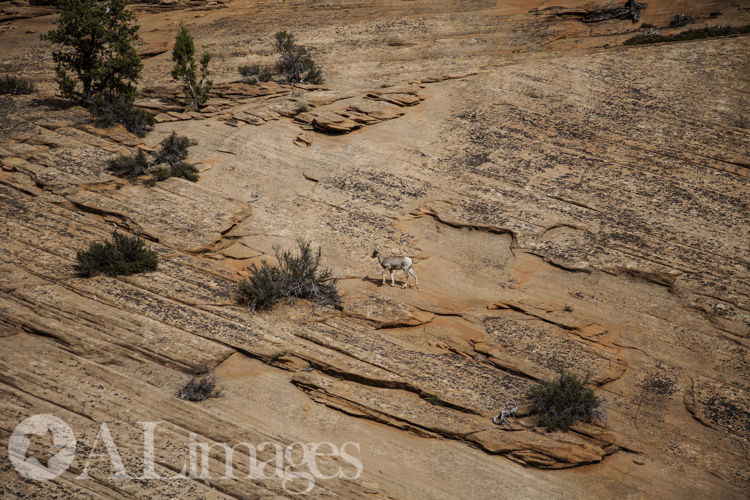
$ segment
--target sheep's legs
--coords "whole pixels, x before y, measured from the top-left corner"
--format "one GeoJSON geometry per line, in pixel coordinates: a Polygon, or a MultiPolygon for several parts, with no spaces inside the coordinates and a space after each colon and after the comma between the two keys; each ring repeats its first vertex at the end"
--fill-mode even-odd
{"type": "Polygon", "coordinates": [[[401,270],[404,272],[405,276],[405,281],[404,285],[400,288],[404,289],[407,288],[409,279],[409,272],[408,268],[402,268],[401,270]]]}
{"type": "MultiPolygon", "coordinates": [[[[419,289],[417,274],[410,268],[409,271],[410,275],[411,273],[415,278],[416,288],[419,289]]],[[[408,274],[407,276],[407,283],[408,281],[408,274]]]]}
{"type": "MultiPolygon", "coordinates": [[[[392,270],[387,270],[390,272],[391,284],[392,288],[395,284],[395,282],[393,274],[393,270],[391,269],[392,270]]],[[[383,285],[387,284],[386,283],[385,272],[386,274],[386,269],[383,269],[382,275],[383,285]]]]}
{"type": "MultiPolygon", "coordinates": [[[[400,288],[404,289],[408,287],[408,282],[411,274],[415,279],[415,285],[417,289],[419,289],[418,278],[417,274],[409,267],[405,267],[400,269],[405,273],[405,284],[400,288]]],[[[386,283],[386,279],[385,275],[386,271],[389,271],[391,280],[390,286],[395,286],[394,269],[386,269],[384,268],[381,275],[384,286],[386,283]]]]}
{"type": "Polygon", "coordinates": [[[411,274],[415,277],[415,284],[417,289],[419,289],[417,274],[410,268],[402,268],[403,273],[404,272],[406,279],[404,285],[403,284],[402,289],[408,288],[408,282],[411,274]]]}

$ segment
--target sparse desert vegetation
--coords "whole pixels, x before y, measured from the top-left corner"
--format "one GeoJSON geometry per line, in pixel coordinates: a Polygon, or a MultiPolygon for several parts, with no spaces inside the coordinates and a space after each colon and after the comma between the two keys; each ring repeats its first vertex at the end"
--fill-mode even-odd
{"type": "Polygon", "coordinates": [[[251,276],[239,282],[238,289],[243,301],[251,312],[267,311],[286,297],[292,303],[297,299],[307,299],[325,306],[337,307],[341,299],[336,288],[338,280],[330,269],[319,269],[322,252],[321,248],[314,252],[309,241],[299,239],[297,242],[300,253],[295,255],[292,251],[275,248],[278,266],[271,265],[265,259],[259,267],[254,264],[249,268],[251,276]]]}
{"type": "Polygon", "coordinates": [[[26,450],[0,470],[1,494],[16,498],[216,497],[411,498],[493,500],[498,494],[529,498],[743,498],[750,482],[750,390],[747,383],[750,294],[748,258],[748,35],[725,27],[750,25],[750,11],[728,0],[665,6],[626,0],[600,5],[429,1],[311,2],[172,2],[126,5],[131,21],[110,1],[64,0],[60,5],[14,0],[0,5],[0,80],[19,79],[0,99],[0,386],[1,449],[26,450]],[[91,86],[134,52],[109,43],[129,42],[143,66],[138,77],[84,95],[84,82],[75,69],[56,70],[52,52],[69,53],[100,30],[113,41],[102,45],[91,86]],[[382,285],[385,259],[372,260],[375,247],[402,263],[415,263],[424,287],[401,290],[382,285]],[[17,425],[39,416],[59,418],[74,432],[66,453],[58,449],[60,421],[36,437],[17,425]],[[623,46],[629,37],[659,35],[693,37],[675,43],[623,46]],[[49,44],[37,38],[67,23],[73,45],[49,44]],[[38,481],[23,475],[30,470],[54,472],[69,456],[71,467],[55,478],[38,481]],[[173,80],[175,46],[186,48],[177,59],[185,73],[173,80]],[[63,12],[72,2],[97,16],[63,12]],[[24,81],[36,84],[33,95],[16,93],[24,81]],[[212,57],[202,73],[201,56],[207,49],[212,57]]]}
{"type": "Polygon", "coordinates": [[[150,165],[150,163],[145,153],[139,149],[135,156],[125,155],[121,155],[108,161],[108,170],[112,171],[117,174],[126,176],[133,178],[147,173],[150,165]]]}
{"type": "Polygon", "coordinates": [[[102,243],[96,242],[91,243],[88,250],[78,250],[77,255],[77,268],[80,274],[85,277],[101,274],[110,276],[129,275],[156,270],[158,266],[158,254],[146,248],[145,241],[137,236],[129,237],[115,230],[112,234],[112,241],[106,241],[102,243]]]}
{"type": "Polygon", "coordinates": [[[298,44],[295,37],[292,33],[285,31],[280,31],[275,34],[275,48],[279,55],[279,60],[276,67],[284,79],[285,83],[303,83],[320,84],[324,83],[323,73],[321,68],[315,63],[309,50],[305,47],[298,44]]]}
{"type": "Polygon", "coordinates": [[[602,408],[603,399],[595,395],[593,390],[586,385],[588,379],[583,379],[572,373],[561,371],[558,378],[541,382],[530,389],[529,395],[534,406],[538,412],[538,424],[551,432],[556,430],[567,431],[575,421],[590,422],[595,419],[602,419],[604,415],[602,408]]]}
{"type": "Polygon", "coordinates": [[[21,95],[34,93],[36,91],[36,87],[34,83],[14,76],[7,75],[2,79],[0,79],[0,95],[8,94],[13,95],[21,95]]]}
{"type": "Polygon", "coordinates": [[[178,393],[177,398],[188,401],[197,402],[204,401],[210,398],[219,396],[219,391],[216,391],[217,378],[212,370],[200,372],[190,378],[187,384],[178,393]]]}
{"type": "Polygon", "coordinates": [[[150,161],[144,152],[140,150],[134,155],[122,155],[110,160],[108,164],[108,170],[131,178],[150,173],[155,181],[162,181],[172,177],[179,177],[194,182],[199,181],[198,168],[183,161],[188,157],[190,147],[196,145],[196,141],[183,136],[179,136],[173,131],[168,137],[161,141],[159,147],[153,154],[153,160],[150,161]]]}
{"type": "Polygon", "coordinates": [[[262,65],[255,64],[251,65],[243,65],[238,67],[238,71],[243,81],[249,84],[254,85],[260,82],[260,83],[271,81],[273,77],[271,70],[267,65],[262,65]]]}
{"type": "Polygon", "coordinates": [[[144,110],[135,106],[130,98],[123,96],[114,97],[110,99],[96,96],[88,109],[94,117],[94,121],[99,127],[108,128],[116,124],[121,124],[130,132],[140,137],[144,137],[152,129],[156,119],[151,114],[144,110]]]}

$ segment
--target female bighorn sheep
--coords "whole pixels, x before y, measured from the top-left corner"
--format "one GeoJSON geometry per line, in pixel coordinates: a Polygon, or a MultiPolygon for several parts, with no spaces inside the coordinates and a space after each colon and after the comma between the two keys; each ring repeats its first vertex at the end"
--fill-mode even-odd
{"type": "Polygon", "coordinates": [[[404,256],[393,256],[385,257],[382,254],[378,245],[372,254],[372,258],[377,258],[383,269],[382,274],[383,284],[386,284],[385,273],[387,269],[390,272],[391,286],[395,285],[393,274],[394,269],[400,269],[405,273],[406,279],[405,284],[400,288],[404,289],[408,286],[409,274],[413,275],[415,278],[416,288],[419,289],[417,274],[412,269],[413,261],[410,257],[404,256]]]}

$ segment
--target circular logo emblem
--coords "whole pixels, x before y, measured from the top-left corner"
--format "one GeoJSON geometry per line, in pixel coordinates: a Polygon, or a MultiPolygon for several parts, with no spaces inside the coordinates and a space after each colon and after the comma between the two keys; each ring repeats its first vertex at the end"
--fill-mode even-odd
{"type": "Polygon", "coordinates": [[[16,427],[11,435],[8,446],[11,463],[20,474],[28,479],[37,480],[50,480],[62,474],[71,464],[75,455],[76,441],[72,430],[63,420],[52,415],[45,414],[28,417],[16,427]],[[48,460],[46,467],[40,463],[36,457],[25,457],[31,441],[26,436],[30,434],[44,436],[49,430],[52,434],[54,445],[60,451],[48,460]]]}

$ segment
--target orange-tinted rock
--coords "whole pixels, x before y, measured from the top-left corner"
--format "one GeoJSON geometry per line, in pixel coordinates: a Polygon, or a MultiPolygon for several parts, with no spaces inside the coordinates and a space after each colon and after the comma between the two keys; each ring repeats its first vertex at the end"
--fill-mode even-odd
{"type": "Polygon", "coordinates": [[[294,143],[297,145],[301,147],[307,147],[311,145],[312,145],[312,143],[311,139],[307,136],[305,134],[301,133],[295,138],[294,143]]]}
{"type": "MultiPolygon", "coordinates": [[[[183,86],[169,79],[168,53],[145,59],[138,104],[154,113],[177,112],[178,121],[161,123],[143,141],[118,129],[97,129],[86,110],[54,95],[53,62],[25,31],[53,29],[53,11],[0,26],[4,62],[11,73],[34,80],[41,91],[29,96],[0,96],[0,157],[6,160],[0,185],[0,308],[2,421],[7,423],[3,450],[14,424],[32,415],[53,414],[65,419],[77,434],[79,466],[101,423],[107,422],[131,478],[143,474],[143,428],[138,422],[162,422],[154,435],[157,473],[172,478],[187,462],[189,444],[252,442],[357,444],[363,475],[340,457],[318,457],[317,467],[332,479],[318,481],[309,496],[490,499],[501,492],[519,498],[581,497],[742,498],[750,478],[746,445],[750,308],[747,257],[747,121],[744,62],[748,37],[726,37],[635,47],[621,45],[640,28],[628,20],[584,26],[578,19],[587,6],[569,3],[559,7],[489,2],[379,2],[334,8],[313,2],[229,3],[222,14],[209,4],[135,5],[144,55],[174,40],[169,26],[187,16],[198,47],[212,50],[213,105],[185,119],[183,86]],[[338,282],[342,310],[301,300],[251,315],[246,298],[237,298],[237,281],[263,260],[275,266],[274,245],[296,251],[296,238],[311,240],[338,282]],[[555,378],[561,369],[584,378],[602,399],[606,419],[574,424],[568,434],[541,430],[527,391],[538,380],[555,378]],[[327,86],[236,83],[238,64],[274,64],[272,20],[302,18],[307,29],[294,33],[323,69],[327,86]],[[200,142],[188,158],[202,171],[199,183],[113,177],[105,168],[113,156],[151,150],[172,130],[200,142]],[[77,251],[111,238],[115,223],[119,231],[139,233],[160,256],[159,270],[134,276],[81,278],[76,268],[77,251]],[[421,289],[383,286],[371,253],[376,244],[415,259],[421,289]],[[174,398],[194,371],[216,367],[221,394],[198,404],[174,398]],[[311,122],[329,112],[363,127],[353,134],[323,134],[311,122]],[[509,401],[520,407],[507,425],[491,421],[509,401]],[[315,147],[291,148],[302,127],[315,147]],[[247,16],[269,25],[248,36],[247,16]],[[296,114],[302,97],[313,111],[296,114]],[[261,192],[251,211],[242,202],[261,192]],[[251,128],[239,116],[265,122],[251,128]]],[[[112,481],[108,457],[92,460],[88,472],[97,479],[93,495],[180,498],[208,497],[269,498],[289,496],[282,478],[248,480],[241,445],[235,451],[236,479],[223,479],[222,453],[208,462],[212,477],[198,481],[112,481]]],[[[50,482],[25,481],[10,467],[0,475],[10,497],[65,498],[81,495],[77,469],[50,482]]],[[[750,25],[750,13],[730,4],[708,7],[693,2],[690,13],[711,24],[750,25]]],[[[643,23],[666,27],[672,3],[658,0],[641,11],[643,23]]],[[[49,440],[32,437],[28,453],[43,461],[53,454],[49,440]]],[[[38,15],[16,0],[1,17],[38,15]]],[[[274,464],[272,447],[257,454],[259,460],[274,464]]]]}
{"type": "Polygon", "coordinates": [[[367,320],[377,327],[415,326],[427,323],[433,318],[433,314],[420,311],[408,305],[388,300],[373,294],[350,294],[346,296],[343,306],[344,315],[367,320]]]}
{"type": "Polygon", "coordinates": [[[380,120],[389,120],[403,115],[404,113],[395,105],[383,102],[374,102],[364,101],[364,102],[352,105],[349,109],[356,112],[361,113],[380,120]]]}
{"type": "Polygon", "coordinates": [[[316,117],[312,120],[312,125],[317,129],[330,132],[349,132],[362,126],[354,121],[330,112],[316,112],[316,117]]]}

